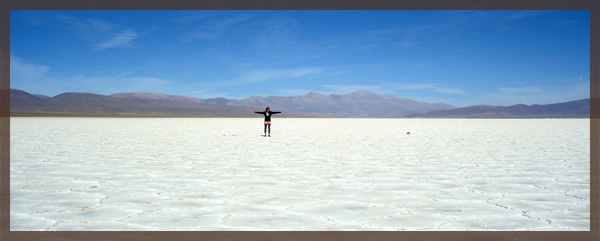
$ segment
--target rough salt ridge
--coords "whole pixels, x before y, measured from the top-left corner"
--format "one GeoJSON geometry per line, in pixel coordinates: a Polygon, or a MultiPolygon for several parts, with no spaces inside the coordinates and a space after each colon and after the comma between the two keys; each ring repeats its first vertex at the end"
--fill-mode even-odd
{"type": "Polygon", "coordinates": [[[10,203],[10,230],[19,230],[538,230],[577,231],[590,229],[590,146],[589,119],[501,119],[496,120],[436,119],[306,119],[278,118],[273,121],[271,138],[260,136],[263,127],[261,118],[11,118],[10,203]]]}

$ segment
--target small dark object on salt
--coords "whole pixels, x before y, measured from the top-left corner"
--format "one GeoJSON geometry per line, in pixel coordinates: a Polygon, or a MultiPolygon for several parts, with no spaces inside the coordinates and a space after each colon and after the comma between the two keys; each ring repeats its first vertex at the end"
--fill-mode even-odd
{"type": "Polygon", "coordinates": [[[410,134],[410,132],[408,132],[405,134],[410,134]]]}

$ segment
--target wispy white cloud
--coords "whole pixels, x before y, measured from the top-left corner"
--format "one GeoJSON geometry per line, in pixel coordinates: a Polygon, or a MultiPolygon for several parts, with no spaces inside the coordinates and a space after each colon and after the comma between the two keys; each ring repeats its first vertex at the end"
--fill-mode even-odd
{"type": "Polygon", "coordinates": [[[509,31],[520,26],[520,22],[527,19],[537,17],[548,13],[551,11],[541,10],[522,10],[518,11],[479,11],[475,18],[473,20],[473,26],[487,26],[490,30],[494,30],[494,29],[498,32],[509,31]]]}
{"type": "Polygon", "coordinates": [[[196,22],[201,19],[205,19],[211,17],[217,16],[220,13],[213,11],[195,11],[191,10],[193,11],[178,11],[180,12],[180,16],[171,20],[171,22],[172,22],[179,25],[184,24],[188,24],[196,22]]]}
{"type": "MultiPolygon", "coordinates": [[[[474,12],[452,11],[443,11],[435,13],[401,22],[400,24],[387,29],[375,29],[363,32],[362,35],[366,40],[379,42],[407,49],[417,47],[426,44],[433,35],[439,35],[443,34],[444,38],[449,38],[446,36],[456,36],[454,33],[478,26],[473,21],[474,12]]],[[[439,41],[438,37],[435,41],[439,41]]]]}
{"type": "Polygon", "coordinates": [[[134,73],[127,73],[113,74],[99,73],[90,75],[68,76],[57,78],[55,73],[51,72],[52,67],[29,62],[11,54],[11,87],[38,94],[43,94],[51,96],[66,92],[78,92],[82,91],[100,94],[108,94],[128,92],[156,92],[166,94],[186,95],[201,98],[223,97],[233,99],[241,99],[249,96],[228,92],[225,87],[256,83],[273,80],[287,80],[319,74],[327,74],[324,69],[313,67],[286,69],[267,69],[248,71],[242,73],[239,78],[229,81],[216,82],[184,83],[172,80],[150,76],[145,76],[134,73]]]}
{"type": "Polygon", "coordinates": [[[66,92],[79,92],[83,91],[100,94],[110,94],[120,92],[155,92],[159,90],[163,92],[177,92],[186,88],[177,86],[175,81],[167,80],[159,78],[146,76],[137,76],[131,73],[127,73],[112,75],[93,75],[63,76],[59,77],[51,71],[51,67],[30,62],[12,54],[11,55],[10,80],[11,88],[19,89],[36,94],[43,94],[51,96],[66,92]]]}
{"type": "Polygon", "coordinates": [[[455,88],[440,87],[439,84],[436,84],[431,83],[427,84],[394,84],[390,86],[392,88],[396,90],[417,90],[430,91],[447,94],[453,94],[462,95],[466,94],[464,90],[455,88]]]}
{"type": "Polygon", "coordinates": [[[279,89],[274,93],[268,95],[283,96],[299,96],[304,95],[310,92],[318,92],[325,95],[330,94],[327,92],[317,91],[309,89],[279,89]]]}
{"type": "Polygon", "coordinates": [[[95,42],[99,42],[106,38],[106,36],[113,32],[117,31],[120,27],[115,24],[107,21],[92,19],[77,18],[72,16],[60,15],[56,17],[59,21],[63,22],[65,27],[74,31],[78,32],[81,38],[86,41],[95,42]]]}
{"type": "Polygon", "coordinates": [[[582,76],[578,76],[580,77],[569,78],[562,81],[567,82],[582,82],[587,83],[589,82],[589,78],[584,77],[582,76]]]}
{"type": "Polygon", "coordinates": [[[460,89],[452,88],[444,88],[436,86],[432,88],[434,91],[442,93],[451,94],[464,95],[466,94],[464,90],[460,89]]]}
{"type": "Polygon", "coordinates": [[[99,49],[104,49],[128,46],[130,42],[139,37],[139,36],[135,31],[129,30],[125,30],[119,33],[113,34],[112,38],[111,38],[104,42],[94,45],[99,49]]]}
{"type": "Polygon", "coordinates": [[[531,93],[542,92],[542,88],[540,87],[535,86],[531,87],[518,87],[514,88],[508,87],[503,87],[497,88],[498,92],[502,93],[519,94],[527,94],[531,93]]]}
{"type": "Polygon", "coordinates": [[[29,62],[10,53],[10,88],[18,89],[37,94],[42,94],[51,96],[56,94],[59,89],[64,86],[59,80],[49,77],[48,75],[52,67],[29,62]]]}
{"type": "Polygon", "coordinates": [[[24,81],[35,81],[46,78],[46,76],[51,68],[50,66],[40,65],[24,61],[24,60],[10,53],[10,71],[11,81],[17,81],[15,82],[24,81]]]}
{"type": "Polygon", "coordinates": [[[520,10],[522,11],[517,11],[511,14],[504,17],[505,20],[512,21],[517,21],[523,19],[532,17],[536,17],[544,14],[546,11],[526,10],[520,10]]]}
{"type": "Polygon", "coordinates": [[[264,19],[250,23],[245,26],[249,33],[245,37],[249,44],[263,53],[275,57],[281,61],[285,61],[285,59],[295,55],[294,59],[303,56],[300,58],[310,58],[315,55],[311,45],[311,41],[301,40],[294,30],[301,24],[297,20],[290,16],[280,16],[280,17],[269,19],[264,19]],[[281,57],[283,55],[286,57],[281,57]]]}
{"type": "Polygon", "coordinates": [[[318,74],[323,72],[323,69],[319,68],[298,68],[294,69],[272,69],[253,71],[245,73],[243,77],[236,81],[238,83],[252,83],[275,79],[285,79],[296,78],[314,74],[318,74]]]}
{"type": "Polygon", "coordinates": [[[536,86],[514,87],[509,87],[497,88],[495,92],[487,93],[474,98],[470,101],[481,104],[504,105],[527,104],[546,104],[557,103],[581,99],[588,98],[590,97],[590,83],[583,81],[585,82],[575,83],[565,86],[536,86]]]}
{"type": "MultiPolygon", "coordinates": [[[[240,73],[238,78],[233,78],[228,80],[209,82],[197,82],[190,85],[190,88],[195,89],[199,89],[209,91],[216,93],[223,92],[224,89],[236,86],[243,86],[248,85],[251,89],[253,84],[269,81],[284,81],[315,75],[320,75],[327,74],[324,69],[318,68],[296,68],[294,69],[267,69],[246,71],[240,73]]],[[[226,92],[227,96],[237,99],[250,97],[249,95],[265,95],[280,94],[276,92],[260,93],[256,92],[242,95],[243,94],[234,94],[226,92]]],[[[210,94],[211,96],[218,97],[213,94],[210,94]]]]}
{"type": "Polygon", "coordinates": [[[228,86],[232,86],[249,84],[256,83],[273,80],[286,80],[296,78],[303,77],[316,74],[324,73],[324,69],[318,68],[296,68],[294,69],[267,69],[246,71],[241,73],[238,78],[233,79],[224,81],[213,82],[209,82],[197,83],[198,87],[207,88],[214,88],[228,86]]]}
{"type": "Polygon", "coordinates": [[[415,40],[419,38],[420,33],[416,29],[418,28],[413,26],[409,28],[403,28],[399,27],[391,29],[378,29],[366,31],[355,37],[353,41],[347,41],[351,44],[359,44],[360,46],[377,47],[384,46],[388,44],[402,48],[411,48],[415,46],[421,42],[415,40]]]}
{"type": "Polygon", "coordinates": [[[52,67],[49,66],[31,62],[21,58],[11,53],[10,56],[10,88],[18,89],[35,94],[42,94],[52,96],[62,93],[64,89],[69,87],[69,85],[64,79],[53,77],[52,72],[51,74],[52,67]]]}
{"type": "Polygon", "coordinates": [[[328,89],[329,90],[323,91],[319,91],[320,93],[327,94],[347,94],[355,92],[360,90],[364,90],[375,93],[380,94],[393,94],[394,92],[390,89],[385,86],[381,85],[322,85],[321,87],[328,89]]]}
{"type": "Polygon", "coordinates": [[[381,94],[396,95],[403,94],[407,91],[422,91],[435,92],[444,94],[461,95],[466,95],[465,91],[461,89],[440,87],[438,84],[404,84],[386,83],[376,85],[323,85],[322,87],[332,90],[332,92],[336,93],[351,93],[360,90],[365,90],[376,93],[381,94]]]}
{"type": "Polygon", "coordinates": [[[115,24],[105,21],[95,19],[91,19],[77,18],[72,16],[64,15],[59,15],[55,18],[67,24],[78,27],[82,31],[105,32],[111,31],[117,28],[115,24]]]}
{"type": "Polygon", "coordinates": [[[60,15],[56,17],[68,27],[79,33],[82,40],[92,43],[92,47],[97,50],[102,50],[106,49],[130,46],[131,42],[136,39],[144,36],[153,32],[158,28],[154,26],[141,30],[141,33],[133,29],[124,27],[112,22],[94,19],[75,18],[77,17],[60,15]]]}
{"type": "Polygon", "coordinates": [[[168,95],[176,87],[174,81],[172,81],[154,77],[142,76],[133,76],[130,74],[122,74],[118,75],[83,76],[74,77],[68,80],[75,89],[86,89],[90,90],[94,93],[103,94],[110,94],[124,92],[161,92],[168,95]]]}
{"type": "Polygon", "coordinates": [[[361,39],[383,43],[391,43],[396,46],[403,48],[412,48],[427,44],[428,39],[432,36],[437,36],[436,41],[440,40],[440,36],[445,39],[455,39],[462,38],[461,33],[478,28],[496,29],[498,31],[510,30],[519,24],[519,21],[543,15],[549,11],[539,11],[525,10],[523,11],[441,11],[417,18],[404,21],[397,25],[386,29],[374,29],[363,32],[357,39],[361,39]]]}
{"type": "Polygon", "coordinates": [[[204,15],[186,20],[186,23],[192,25],[192,27],[188,27],[187,40],[215,39],[219,37],[228,31],[254,18],[254,14],[243,14],[229,17],[225,18],[217,18],[213,14],[206,16],[204,15]],[[203,20],[200,22],[194,20],[196,20],[203,20]]]}
{"type": "Polygon", "coordinates": [[[564,21],[556,24],[556,26],[572,25],[572,24],[581,22],[581,20],[575,19],[572,20],[564,21]]]}

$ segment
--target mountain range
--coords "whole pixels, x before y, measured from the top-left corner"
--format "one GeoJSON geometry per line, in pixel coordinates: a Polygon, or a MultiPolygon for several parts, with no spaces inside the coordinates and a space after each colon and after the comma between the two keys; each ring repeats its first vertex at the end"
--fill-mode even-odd
{"type": "Polygon", "coordinates": [[[201,103],[203,102],[194,103],[185,98],[174,97],[160,98],[165,95],[155,95],[152,98],[148,97],[154,95],[142,95],[142,97],[116,96],[110,96],[87,93],[64,93],[53,97],[49,97],[40,95],[33,95],[24,91],[10,89],[10,110],[12,116],[21,115],[97,115],[118,116],[122,115],[141,116],[145,115],[150,116],[240,116],[251,111],[246,108],[233,106],[225,108],[211,104],[201,103]]]}
{"type": "Polygon", "coordinates": [[[433,104],[421,102],[409,99],[375,94],[367,91],[362,90],[349,94],[343,95],[337,94],[325,95],[311,91],[307,95],[290,97],[270,96],[265,98],[256,96],[241,100],[229,100],[221,98],[204,100],[207,102],[219,105],[248,107],[264,109],[266,106],[270,106],[272,110],[284,110],[310,114],[311,115],[322,115],[334,117],[398,117],[409,114],[418,113],[424,113],[437,110],[448,110],[456,108],[450,105],[439,103],[433,104]]]}
{"type": "Polygon", "coordinates": [[[481,105],[466,107],[450,110],[446,110],[434,111],[426,113],[408,115],[404,117],[411,118],[419,117],[424,118],[590,118],[590,98],[579,100],[561,103],[541,105],[527,105],[521,104],[509,106],[501,106],[481,105]]]}
{"type": "Polygon", "coordinates": [[[410,99],[375,94],[364,90],[342,95],[338,94],[325,95],[314,92],[301,96],[277,96],[261,97],[255,96],[240,100],[222,98],[200,99],[186,96],[139,92],[105,95],[70,92],[51,97],[43,95],[31,94],[21,90],[10,89],[10,106],[11,116],[57,116],[201,116],[248,117],[255,116],[254,111],[263,111],[268,105],[274,111],[281,111],[285,113],[282,117],[395,117],[438,118],[543,118],[554,117],[589,118],[590,103],[589,99],[549,105],[518,105],[506,107],[500,106],[477,106],[458,108],[442,103],[428,103],[420,102],[410,99]]]}

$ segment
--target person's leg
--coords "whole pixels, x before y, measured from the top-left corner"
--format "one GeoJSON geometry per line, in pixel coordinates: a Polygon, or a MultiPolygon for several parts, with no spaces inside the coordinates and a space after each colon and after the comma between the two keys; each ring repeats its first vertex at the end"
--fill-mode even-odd
{"type": "Polygon", "coordinates": [[[264,124],[264,131],[266,137],[267,129],[267,124],[264,124]]]}
{"type": "Polygon", "coordinates": [[[270,137],[270,131],[271,127],[270,129],[271,125],[272,124],[268,124],[268,133],[270,137]]]}

